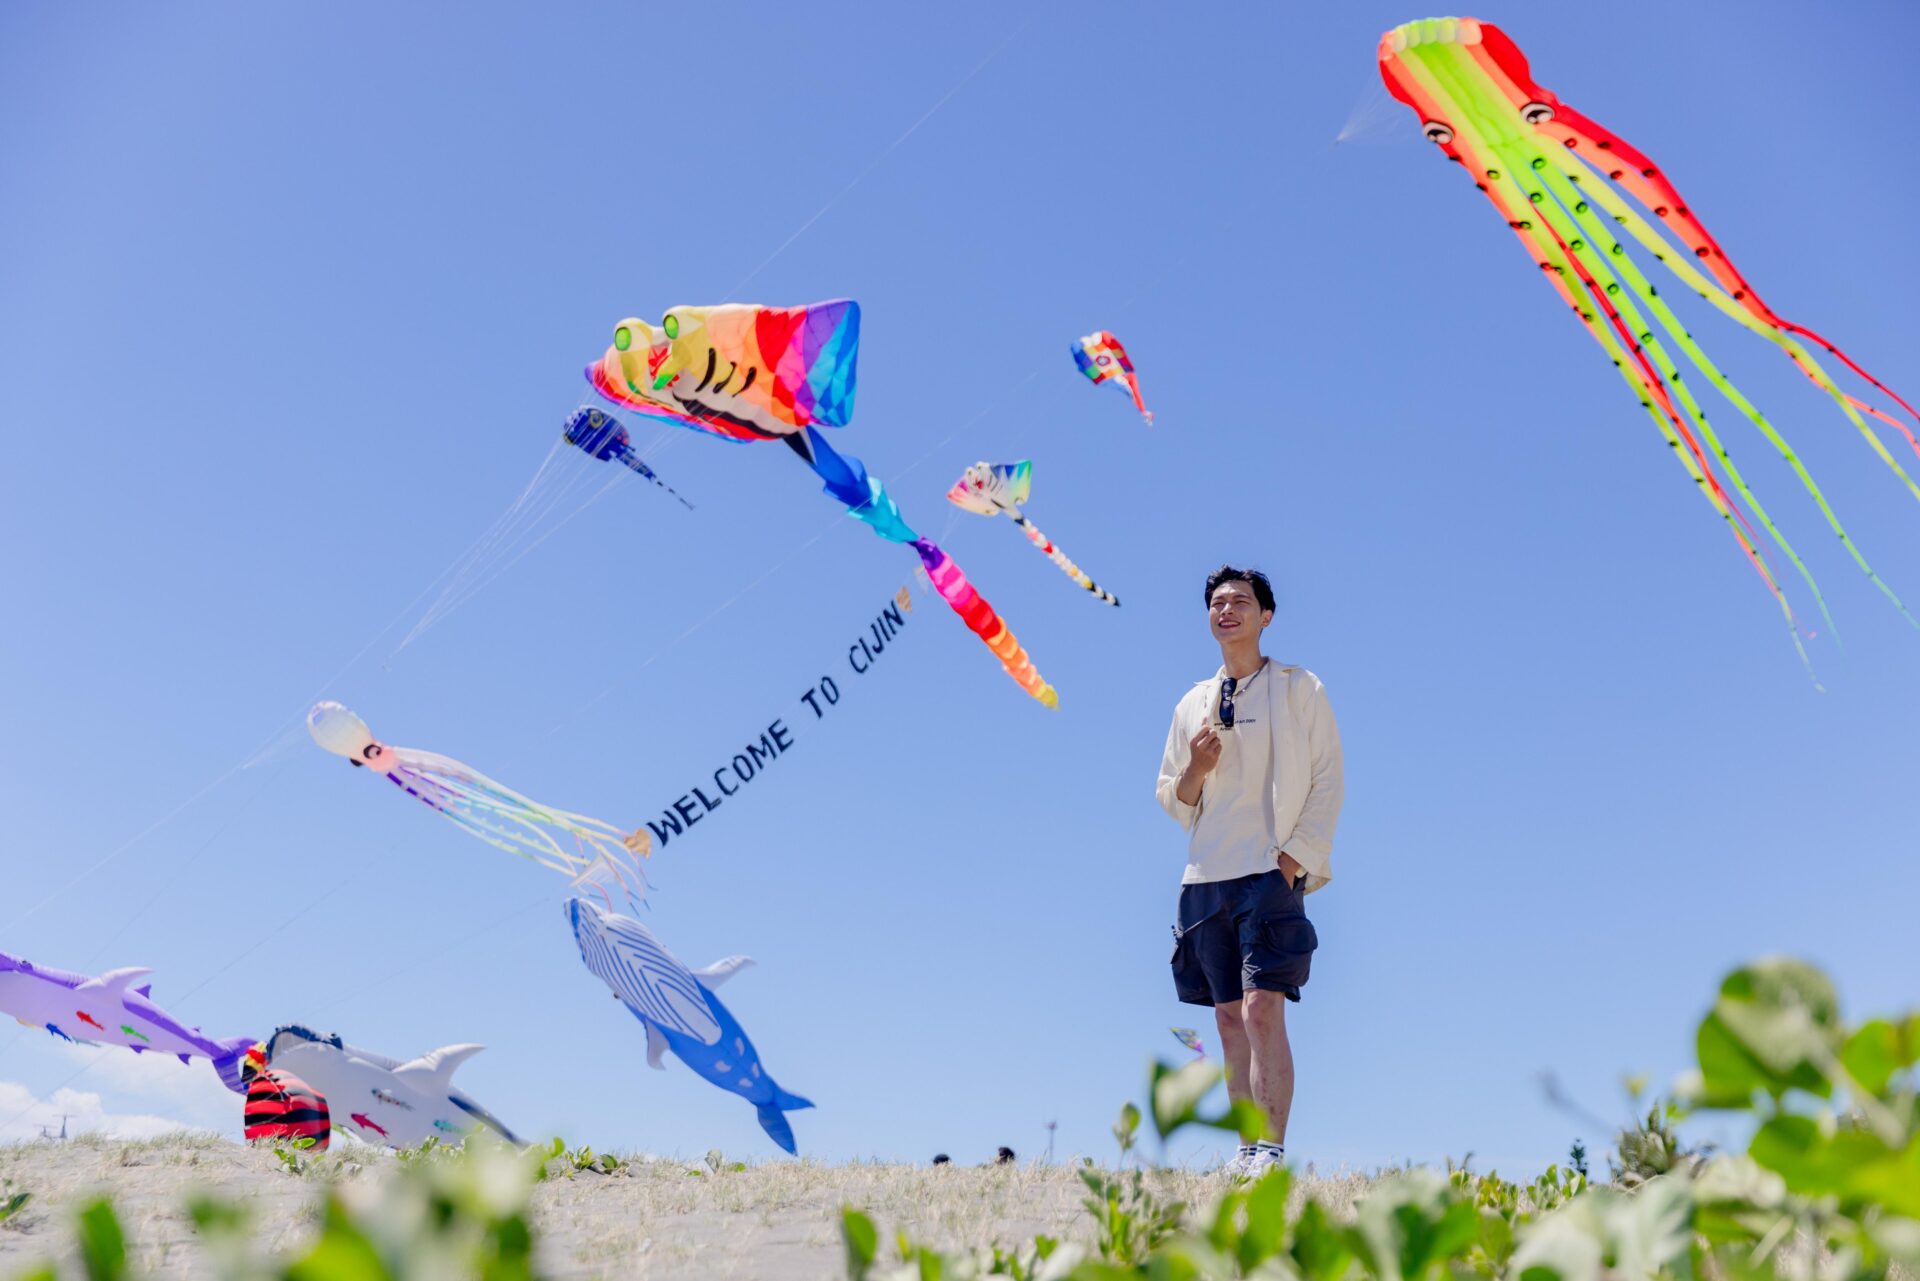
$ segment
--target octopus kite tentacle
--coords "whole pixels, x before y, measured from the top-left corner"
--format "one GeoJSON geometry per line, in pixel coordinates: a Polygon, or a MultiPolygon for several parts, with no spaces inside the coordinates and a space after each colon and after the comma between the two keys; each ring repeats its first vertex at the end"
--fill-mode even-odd
{"type": "Polygon", "coordinates": [[[1827,339],[1782,317],[1763,302],[1667,179],[1648,158],[1534,82],[1523,54],[1498,28],[1470,19],[1434,19],[1403,25],[1382,37],[1379,53],[1383,78],[1391,94],[1419,113],[1424,134],[1467,170],[1631,386],[1711,505],[1720,513],[1790,621],[1793,614],[1761,553],[1743,505],[1796,568],[1825,615],[1827,606],[1813,576],[1754,493],[1690,390],[1671,345],[1764,437],[1791,469],[1853,561],[1911,623],[1918,621],[1869,564],[1791,445],[1706,354],[1617,238],[1616,226],[1724,315],[1780,346],[1806,375],[1832,397],[1885,464],[1920,498],[1920,488],[1891,454],[1866,418],[1891,424],[1920,452],[1920,440],[1906,424],[1841,389],[1795,336],[1817,343],[1917,419],[1914,408],[1827,339]],[[1643,205],[1684,250],[1642,217],[1620,192],[1643,205]],[[1721,488],[1722,473],[1740,502],[1721,488]]]}
{"type": "Polygon", "coordinates": [[[374,738],[363,720],[338,702],[324,701],[314,705],[307,717],[309,732],[319,746],[377,773],[484,842],[568,876],[575,887],[591,888],[607,899],[609,888],[617,888],[630,902],[644,900],[646,880],[628,856],[649,854],[652,840],[644,828],[628,834],[596,818],[542,805],[454,759],[422,750],[388,745],[374,738]],[[555,832],[571,838],[566,845],[555,839],[555,832]]]}

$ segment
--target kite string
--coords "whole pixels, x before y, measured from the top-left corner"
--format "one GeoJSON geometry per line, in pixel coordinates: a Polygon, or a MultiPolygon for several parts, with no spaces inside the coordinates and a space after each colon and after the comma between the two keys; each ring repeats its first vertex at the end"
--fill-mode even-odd
{"type": "Polygon", "coordinates": [[[1007,36],[878,155],[832,196],[722,298],[722,303],[730,302],[755,278],[799,239],[845,196],[857,186],[991,63],[1032,24],[1034,14],[1030,13],[1024,22],[1007,36]]]}

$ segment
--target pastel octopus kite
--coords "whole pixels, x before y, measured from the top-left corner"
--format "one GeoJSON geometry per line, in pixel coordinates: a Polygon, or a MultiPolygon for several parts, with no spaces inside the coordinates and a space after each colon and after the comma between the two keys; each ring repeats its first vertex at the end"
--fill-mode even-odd
{"type": "Polygon", "coordinates": [[[1824,617],[1827,607],[1811,574],[1748,487],[1668,348],[1677,348],[1723,398],[1761,432],[1790,466],[1852,558],[1910,622],[1920,625],[1865,560],[1800,459],[1772,425],[1705,354],[1617,236],[1619,231],[1729,319],[1780,347],[1801,371],[1832,398],[1884,461],[1919,499],[1920,490],[1862,414],[1898,428],[1919,454],[1920,442],[1902,421],[1841,390],[1798,337],[1822,348],[1917,419],[1920,413],[1824,337],[1775,313],[1736,268],[1665,173],[1640,151],[1533,81],[1525,56],[1497,26],[1467,18],[1440,18],[1406,24],[1383,35],[1378,52],[1385,87],[1420,116],[1424,135],[1462,166],[1514,231],[1549,283],[1608,354],[1705,498],[1723,519],[1793,627],[1793,613],[1763,554],[1742,503],[1805,580],[1824,617]]]}
{"type": "Polygon", "coordinates": [[[1029,540],[1080,586],[1105,603],[1119,607],[1119,599],[1101,588],[1027,519],[1021,509],[1030,496],[1032,465],[1030,459],[1010,464],[975,463],[947,493],[949,501],[969,512],[987,516],[1006,514],[1019,527],[1029,540]]]}
{"type": "Polygon", "coordinates": [[[1078,369],[1095,384],[1112,380],[1131,394],[1135,406],[1150,427],[1154,421],[1154,415],[1145,407],[1134,366],[1121,342],[1110,332],[1103,330],[1081,337],[1071,349],[1078,369]]]}
{"type": "Polygon", "coordinates": [[[845,426],[853,412],[860,313],[857,302],[844,299],[787,309],[741,304],[675,307],[667,311],[658,327],[630,317],[615,328],[613,345],[585,371],[590,384],[609,401],[630,411],[736,442],[781,440],[815,471],[829,493],[882,538],[912,546],[938,592],[1000,660],[1009,677],[1045,706],[1057,707],[1057,693],[1041,676],[1010,630],[942,548],[915,534],[879,481],[869,476],[859,459],[835,453],[816,428],[845,426]]]}
{"type": "Polygon", "coordinates": [[[498,783],[459,761],[417,749],[391,746],[375,739],[365,721],[336,701],[315,703],[306,720],[316,744],[380,775],[485,842],[569,876],[574,886],[590,885],[604,894],[609,886],[618,887],[630,901],[644,897],[645,879],[626,855],[648,855],[652,836],[643,828],[627,834],[595,818],[547,807],[498,783]],[[554,833],[570,838],[563,846],[554,833]]]}

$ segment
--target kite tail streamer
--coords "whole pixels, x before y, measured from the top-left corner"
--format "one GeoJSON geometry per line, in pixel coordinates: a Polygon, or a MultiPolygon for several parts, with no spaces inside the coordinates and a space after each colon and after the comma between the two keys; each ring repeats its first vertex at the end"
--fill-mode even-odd
{"type": "Polygon", "coordinates": [[[1022,530],[1030,542],[1044,553],[1074,581],[1101,600],[1117,607],[1121,603],[1112,594],[1101,588],[1025,517],[1016,511],[1009,511],[1009,515],[1022,530]]]}
{"type": "Polygon", "coordinates": [[[950,606],[999,659],[1008,675],[1033,697],[1049,708],[1058,708],[1058,696],[1053,687],[1042,678],[1013,634],[987,601],[975,591],[958,565],[940,548],[928,540],[916,538],[911,543],[935,588],[950,606]]]}
{"type": "Polygon", "coordinates": [[[397,763],[386,775],[391,781],[485,842],[569,876],[574,885],[604,889],[610,879],[628,899],[644,899],[645,879],[628,855],[649,852],[645,829],[629,835],[598,819],[542,805],[448,757],[407,748],[392,748],[397,763]],[[567,848],[553,837],[556,831],[572,838],[567,848]]]}

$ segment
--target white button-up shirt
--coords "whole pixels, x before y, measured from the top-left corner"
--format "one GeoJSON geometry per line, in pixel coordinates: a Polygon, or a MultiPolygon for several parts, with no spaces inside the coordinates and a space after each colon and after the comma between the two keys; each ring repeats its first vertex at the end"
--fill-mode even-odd
{"type": "Polygon", "coordinates": [[[1190,834],[1183,885],[1226,880],[1273,870],[1282,851],[1305,870],[1304,891],[1311,893],[1332,880],[1331,848],[1344,793],[1342,752],[1337,727],[1321,681],[1306,669],[1269,660],[1259,672],[1237,684],[1234,727],[1222,728],[1217,712],[1225,669],[1191,689],[1176,706],[1155,790],[1161,806],[1190,834]],[[1190,741],[1206,724],[1212,724],[1222,739],[1222,754],[1195,805],[1182,804],[1175,789],[1191,758],[1190,741]]]}

